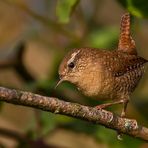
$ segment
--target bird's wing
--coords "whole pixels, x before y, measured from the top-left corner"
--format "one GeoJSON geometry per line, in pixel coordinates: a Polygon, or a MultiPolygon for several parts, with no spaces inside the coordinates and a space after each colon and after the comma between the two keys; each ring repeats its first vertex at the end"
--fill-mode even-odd
{"type": "Polygon", "coordinates": [[[128,72],[130,72],[143,67],[144,63],[148,62],[148,61],[141,57],[138,57],[134,55],[130,55],[132,56],[124,56],[120,58],[118,58],[118,60],[114,58],[109,62],[112,62],[111,67],[108,65],[110,68],[110,69],[114,76],[118,77],[123,75],[127,73],[128,72]]]}

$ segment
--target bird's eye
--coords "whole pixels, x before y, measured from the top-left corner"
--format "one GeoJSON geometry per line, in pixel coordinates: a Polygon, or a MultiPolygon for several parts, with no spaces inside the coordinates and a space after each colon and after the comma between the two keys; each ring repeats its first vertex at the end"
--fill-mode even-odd
{"type": "Polygon", "coordinates": [[[76,65],[72,62],[71,61],[68,65],[69,68],[74,68],[75,66],[76,65]]]}

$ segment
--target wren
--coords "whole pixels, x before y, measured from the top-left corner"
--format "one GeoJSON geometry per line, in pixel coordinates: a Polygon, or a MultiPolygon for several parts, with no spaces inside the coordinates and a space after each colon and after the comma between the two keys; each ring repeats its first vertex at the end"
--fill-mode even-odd
{"type": "Polygon", "coordinates": [[[125,112],[130,98],[131,93],[135,90],[136,87],[144,73],[144,65],[148,60],[145,59],[137,55],[135,43],[131,36],[130,29],[130,13],[126,13],[122,16],[121,20],[120,35],[119,39],[118,48],[112,51],[93,48],[80,48],[72,49],[65,57],[61,63],[59,68],[59,72],[60,80],[57,85],[64,81],[68,81],[76,85],[78,89],[82,91],[83,94],[98,99],[112,100],[113,102],[100,105],[97,106],[98,110],[104,108],[114,104],[123,104],[123,109],[121,114],[121,118],[125,116],[125,112]]]}

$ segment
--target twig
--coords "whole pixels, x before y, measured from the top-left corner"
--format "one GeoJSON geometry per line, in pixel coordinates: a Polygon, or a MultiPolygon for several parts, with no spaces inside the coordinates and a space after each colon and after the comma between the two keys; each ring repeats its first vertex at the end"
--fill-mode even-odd
{"type": "Polygon", "coordinates": [[[15,48],[14,52],[12,52],[12,53],[5,56],[5,58],[1,59],[0,60],[0,69],[8,68],[13,67],[16,71],[21,77],[25,82],[32,82],[36,79],[27,71],[27,69],[24,64],[23,59],[24,54],[25,50],[25,44],[24,42],[20,42],[15,48]]]}
{"type": "Polygon", "coordinates": [[[20,2],[13,2],[9,0],[5,0],[4,2],[18,8],[19,9],[24,12],[28,15],[40,22],[44,25],[48,27],[50,27],[54,29],[54,31],[60,32],[61,33],[69,37],[74,40],[74,41],[79,39],[79,35],[78,37],[77,35],[72,33],[72,32],[68,30],[63,28],[63,26],[58,23],[53,21],[54,20],[50,20],[50,19],[43,16],[34,12],[31,8],[27,7],[28,6],[24,4],[26,3],[20,2]]]}
{"type": "MultiPolygon", "coordinates": [[[[5,136],[9,138],[11,138],[18,141],[19,142],[23,142],[23,146],[25,143],[27,148],[28,146],[34,148],[38,147],[47,148],[52,148],[50,147],[55,148],[62,148],[60,147],[55,145],[47,144],[44,142],[42,138],[34,139],[29,139],[31,138],[26,136],[26,135],[16,132],[16,131],[4,128],[0,128],[0,135],[5,136]]],[[[0,147],[1,148],[1,144],[0,147]]]]}
{"type": "Polygon", "coordinates": [[[10,137],[11,138],[19,141],[28,142],[29,140],[26,136],[22,135],[22,134],[12,130],[3,128],[0,128],[0,135],[7,136],[5,137],[10,137]]]}
{"type": "Polygon", "coordinates": [[[4,101],[13,104],[27,106],[58,114],[61,114],[73,117],[92,122],[92,123],[104,125],[105,127],[110,128],[116,130],[121,133],[122,133],[148,141],[148,128],[145,127],[138,124],[136,120],[126,118],[122,118],[116,115],[111,112],[104,110],[98,110],[95,108],[82,105],[76,103],[72,103],[60,100],[56,98],[43,96],[35,94],[28,92],[12,89],[4,88],[5,87],[0,87],[0,101],[4,101]]]}

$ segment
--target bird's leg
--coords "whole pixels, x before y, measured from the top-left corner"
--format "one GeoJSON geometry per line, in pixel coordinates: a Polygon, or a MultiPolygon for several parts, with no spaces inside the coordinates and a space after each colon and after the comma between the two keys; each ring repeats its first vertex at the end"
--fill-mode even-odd
{"type": "MultiPolygon", "coordinates": [[[[124,99],[123,102],[123,108],[121,113],[121,117],[124,118],[125,116],[126,110],[129,100],[130,99],[124,99]]],[[[122,140],[122,134],[119,132],[117,132],[117,138],[118,140],[122,140]]]]}
{"type": "Polygon", "coordinates": [[[115,101],[111,103],[107,103],[96,106],[97,109],[103,109],[112,105],[119,104],[123,103],[125,101],[123,100],[117,100],[119,101],[115,101]]]}
{"type": "Polygon", "coordinates": [[[126,110],[129,100],[130,99],[126,99],[124,100],[123,101],[123,108],[121,113],[121,117],[125,117],[126,110]]]}
{"type": "MultiPolygon", "coordinates": [[[[95,107],[98,109],[101,109],[111,106],[111,105],[120,104],[122,103],[123,105],[123,110],[122,108],[121,116],[122,118],[125,117],[125,116],[127,105],[129,101],[129,99],[124,99],[116,101],[115,101],[111,103],[102,104],[95,107]]],[[[121,133],[117,131],[117,138],[118,140],[122,140],[122,134],[121,133]]]]}

